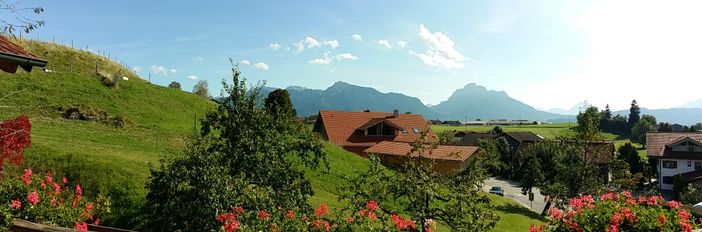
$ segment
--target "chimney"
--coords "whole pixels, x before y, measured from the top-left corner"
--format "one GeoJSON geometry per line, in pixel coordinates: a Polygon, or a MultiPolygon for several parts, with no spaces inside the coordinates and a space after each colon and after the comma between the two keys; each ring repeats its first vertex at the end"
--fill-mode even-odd
{"type": "Polygon", "coordinates": [[[370,110],[369,109],[365,109],[365,110],[362,111],[364,112],[370,112],[370,110]]]}
{"type": "Polygon", "coordinates": [[[393,116],[394,118],[398,118],[399,117],[399,113],[398,109],[395,109],[393,112],[393,116]]]}

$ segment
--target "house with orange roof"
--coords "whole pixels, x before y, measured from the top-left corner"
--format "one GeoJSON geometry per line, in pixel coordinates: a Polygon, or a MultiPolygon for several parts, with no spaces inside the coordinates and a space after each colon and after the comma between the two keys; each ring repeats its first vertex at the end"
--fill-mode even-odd
{"type": "Polygon", "coordinates": [[[317,132],[326,140],[341,147],[346,150],[368,158],[369,154],[375,154],[387,165],[399,165],[407,158],[414,159],[421,158],[434,160],[436,171],[447,172],[464,168],[470,156],[477,152],[478,148],[474,146],[438,146],[428,154],[417,154],[412,149],[412,144],[420,141],[423,134],[425,143],[438,142],[438,137],[431,129],[428,122],[422,115],[412,114],[399,114],[398,109],[391,113],[383,112],[353,112],[329,110],[321,110],[314,125],[313,131],[317,132]]]}
{"type": "Polygon", "coordinates": [[[28,72],[30,72],[34,66],[44,67],[47,65],[47,61],[42,60],[38,58],[34,55],[30,53],[25,50],[20,46],[12,42],[7,38],[3,36],[0,36],[0,70],[10,73],[15,73],[20,66],[23,69],[28,72]]]}

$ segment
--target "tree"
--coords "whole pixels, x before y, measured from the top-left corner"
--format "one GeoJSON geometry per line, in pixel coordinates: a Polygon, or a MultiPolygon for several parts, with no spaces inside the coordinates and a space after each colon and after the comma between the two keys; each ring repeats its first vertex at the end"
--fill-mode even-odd
{"type": "Polygon", "coordinates": [[[200,132],[190,139],[184,152],[161,161],[160,169],[151,169],[151,176],[148,185],[147,203],[144,208],[147,228],[159,231],[211,231],[220,229],[220,225],[214,218],[218,213],[227,211],[235,206],[253,209],[277,210],[278,207],[303,212],[311,210],[308,201],[313,192],[310,181],[305,177],[304,166],[315,168],[328,163],[323,147],[324,143],[305,126],[290,120],[279,120],[259,106],[260,90],[263,86],[259,84],[248,89],[237,67],[233,65],[233,81],[231,86],[223,81],[224,90],[228,95],[218,101],[216,109],[210,111],[202,121],[200,132]]]}
{"type": "Polygon", "coordinates": [[[180,83],[176,81],[172,81],[168,86],[170,88],[178,89],[179,90],[181,89],[181,85],[180,83]]]}
{"type": "MultiPolygon", "coordinates": [[[[550,196],[550,199],[560,206],[566,203],[568,199],[578,196],[585,193],[595,193],[602,189],[604,185],[600,176],[598,167],[593,164],[591,160],[586,159],[585,145],[582,141],[564,137],[557,140],[548,140],[535,143],[520,152],[519,159],[518,179],[522,188],[524,194],[531,192],[534,187],[539,188],[542,194],[550,196]]],[[[551,204],[548,201],[546,209],[551,204]]]]}
{"type": "Polygon", "coordinates": [[[610,120],[612,117],[612,112],[610,108],[609,104],[607,104],[603,113],[603,119],[606,120],[610,120]]]}
{"type": "Polygon", "coordinates": [[[434,162],[426,157],[438,144],[427,145],[423,139],[413,144],[412,152],[403,158],[404,164],[393,174],[380,168],[379,161],[375,157],[368,171],[360,173],[357,178],[352,178],[349,185],[340,189],[340,201],[349,201],[347,209],[362,208],[368,201],[376,201],[390,212],[407,212],[415,222],[421,231],[428,231],[426,226],[429,220],[441,220],[453,231],[486,231],[494,227],[498,218],[491,210],[490,201],[485,195],[479,193],[480,186],[485,177],[484,171],[479,165],[479,161],[473,162],[460,173],[444,174],[437,173],[434,169],[434,162]]]}
{"type": "Polygon", "coordinates": [[[622,146],[618,150],[618,157],[616,158],[623,160],[629,165],[629,169],[631,173],[645,173],[645,167],[646,161],[641,158],[638,153],[637,149],[630,143],[628,142],[622,146]]]}
{"type": "Polygon", "coordinates": [[[666,122],[660,122],[662,123],[658,123],[657,130],[659,132],[673,132],[673,128],[671,124],[666,122]]]}
{"type": "Polygon", "coordinates": [[[277,117],[279,116],[283,118],[294,118],[296,115],[296,111],[294,108],[287,90],[281,89],[277,89],[269,93],[268,97],[264,101],[264,106],[267,111],[271,114],[277,117]]]}
{"type": "Polygon", "coordinates": [[[631,130],[631,140],[634,142],[642,144],[645,146],[646,142],[646,133],[653,132],[657,131],[656,130],[655,117],[648,115],[644,115],[644,117],[634,124],[631,130]]]}
{"type": "Polygon", "coordinates": [[[597,107],[591,106],[584,111],[578,114],[577,121],[578,125],[576,129],[577,133],[577,138],[581,140],[585,140],[587,141],[599,139],[600,135],[600,129],[599,127],[601,119],[601,115],[598,111],[597,107]]]}
{"type": "Polygon", "coordinates": [[[496,126],[490,131],[490,133],[499,134],[500,134],[504,133],[501,127],[497,126],[496,126]]]}
{"type": "Polygon", "coordinates": [[[42,7],[28,7],[20,6],[20,1],[9,2],[5,0],[0,0],[0,15],[6,16],[0,19],[0,27],[2,27],[3,33],[10,34],[14,34],[18,29],[25,32],[25,33],[29,33],[34,30],[44,25],[46,23],[42,20],[38,20],[24,13],[29,12],[35,15],[39,15],[45,11],[42,7]]]}
{"type": "Polygon", "coordinates": [[[194,93],[200,96],[204,97],[209,98],[209,94],[208,83],[206,80],[200,80],[199,82],[194,85],[193,92],[194,93]]]}
{"type": "Polygon", "coordinates": [[[631,104],[629,117],[628,120],[629,125],[632,126],[637,123],[640,119],[640,109],[638,104],[636,100],[633,100],[631,104]]]}
{"type": "Polygon", "coordinates": [[[512,152],[510,146],[504,138],[501,137],[496,139],[482,139],[478,142],[479,150],[480,154],[483,159],[481,163],[482,167],[486,168],[488,172],[495,176],[509,177],[511,174],[511,170],[513,162],[512,152]]]}

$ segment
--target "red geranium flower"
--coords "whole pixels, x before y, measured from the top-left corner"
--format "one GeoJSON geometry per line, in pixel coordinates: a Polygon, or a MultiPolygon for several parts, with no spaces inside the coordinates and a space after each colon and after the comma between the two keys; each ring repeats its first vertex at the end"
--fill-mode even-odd
{"type": "Polygon", "coordinates": [[[16,209],[20,209],[21,207],[21,201],[19,200],[11,200],[11,208],[16,209]]]}
{"type": "Polygon", "coordinates": [[[28,200],[32,205],[36,205],[39,201],[39,194],[35,191],[28,194],[28,200]]]}
{"type": "Polygon", "coordinates": [[[264,219],[264,220],[268,220],[269,218],[269,216],[267,212],[263,210],[260,210],[258,213],[258,217],[264,219]]]}

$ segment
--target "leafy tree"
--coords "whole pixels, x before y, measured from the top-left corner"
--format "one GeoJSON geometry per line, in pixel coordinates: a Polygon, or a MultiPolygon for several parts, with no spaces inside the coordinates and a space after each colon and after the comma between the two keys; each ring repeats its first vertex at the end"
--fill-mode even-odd
{"type": "Polygon", "coordinates": [[[501,176],[506,177],[510,176],[513,160],[511,148],[510,146],[504,138],[501,137],[496,139],[482,139],[478,142],[478,146],[481,147],[479,151],[483,159],[481,163],[488,172],[495,176],[501,176]]]}
{"type": "Polygon", "coordinates": [[[424,157],[429,154],[438,144],[428,145],[421,141],[413,144],[412,157],[408,154],[404,159],[404,163],[394,174],[382,169],[378,160],[374,158],[368,171],[360,173],[358,177],[350,179],[350,184],[340,190],[340,201],[349,201],[348,209],[360,208],[369,201],[373,200],[384,206],[383,209],[392,212],[407,212],[416,222],[421,231],[427,231],[426,223],[430,220],[440,220],[444,222],[454,231],[486,231],[494,227],[498,218],[491,210],[489,197],[479,193],[480,186],[485,177],[483,169],[478,165],[478,161],[474,162],[460,173],[446,174],[437,173],[434,169],[434,164],[432,160],[424,157]]]}
{"type": "Polygon", "coordinates": [[[645,146],[646,142],[646,133],[653,132],[655,132],[657,128],[656,126],[655,119],[653,116],[648,115],[644,115],[645,117],[641,119],[637,122],[634,125],[631,130],[631,140],[634,142],[642,144],[645,146]]]}
{"type": "Polygon", "coordinates": [[[622,146],[618,150],[618,159],[625,161],[628,165],[630,169],[629,169],[631,173],[645,173],[645,167],[646,161],[642,159],[639,155],[637,150],[632,143],[628,142],[622,146]]]}
{"type": "Polygon", "coordinates": [[[680,198],[681,202],[687,204],[693,205],[702,202],[702,185],[696,184],[691,184],[687,186],[687,188],[681,193],[680,198]]]}
{"type": "Polygon", "coordinates": [[[281,89],[277,89],[269,93],[268,97],[264,101],[264,105],[266,110],[272,115],[277,117],[288,118],[294,118],[296,115],[296,111],[294,108],[287,90],[281,89]]]}
{"type": "Polygon", "coordinates": [[[700,131],[702,130],[702,123],[698,123],[700,122],[696,123],[693,127],[695,130],[700,131]]]}
{"type": "Polygon", "coordinates": [[[673,128],[671,124],[666,122],[660,122],[662,123],[658,123],[657,130],[659,132],[673,132],[673,128]]]}
{"type": "Polygon", "coordinates": [[[697,132],[698,130],[695,125],[691,125],[689,128],[688,132],[697,132]]]}
{"type": "Polygon", "coordinates": [[[180,83],[176,81],[172,81],[168,86],[170,88],[178,89],[179,90],[181,89],[181,85],[180,83]]]}
{"type": "Polygon", "coordinates": [[[496,134],[500,134],[504,133],[503,129],[501,127],[497,126],[496,126],[489,132],[492,133],[496,134]]]}
{"type": "Polygon", "coordinates": [[[30,7],[20,6],[20,1],[15,1],[9,2],[5,0],[0,0],[0,15],[4,16],[0,21],[0,26],[5,34],[14,34],[18,29],[25,32],[25,33],[29,33],[34,30],[44,25],[45,21],[33,18],[24,13],[30,12],[30,14],[39,15],[45,11],[42,7],[30,7]]]}
{"type": "MultiPolygon", "coordinates": [[[[569,199],[580,195],[584,193],[596,193],[601,190],[604,186],[600,177],[599,170],[591,160],[586,159],[585,145],[580,140],[576,140],[569,138],[560,138],[557,140],[550,140],[538,142],[522,150],[519,156],[519,179],[523,193],[531,192],[534,187],[539,188],[542,194],[550,196],[553,201],[558,205],[562,205],[569,199]]],[[[546,209],[551,204],[548,201],[546,209]]]]}
{"type": "Polygon", "coordinates": [[[232,66],[233,81],[231,86],[223,81],[224,89],[228,95],[219,101],[216,109],[209,112],[203,120],[200,132],[189,141],[185,152],[161,161],[160,169],[152,169],[148,187],[147,202],[144,210],[147,217],[146,227],[158,231],[208,231],[219,230],[220,226],[214,218],[218,213],[226,211],[235,206],[247,208],[272,210],[280,207],[301,212],[309,211],[308,199],[313,194],[311,184],[301,166],[317,167],[321,164],[328,164],[323,148],[323,143],[307,128],[290,120],[278,120],[258,105],[261,85],[253,86],[249,91],[236,66],[232,66]]]}
{"type": "Polygon", "coordinates": [[[609,104],[607,104],[604,111],[603,112],[603,119],[606,120],[610,120],[612,117],[612,112],[610,108],[609,104]]]}
{"type": "Polygon", "coordinates": [[[674,199],[678,199],[679,200],[681,199],[684,192],[688,187],[688,185],[680,174],[678,174],[673,177],[673,195],[674,199]]]}
{"type": "Polygon", "coordinates": [[[193,86],[193,93],[203,97],[209,98],[209,93],[208,82],[205,80],[201,80],[193,86]]]}
{"type": "Polygon", "coordinates": [[[578,125],[576,129],[577,133],[577,138],[583,140],[589,141],[591,140],[595,140],[600,138],[600,130],[599,125],[600,123],[601,115],[598,111],[597,107],[591,106],[584,111],[578,114],[577,121],[578,125]]]}
{"type": "Polygon", "coordinates": [[[628,118],[628,122],[630,126],[632,126],[636,124],[640,119],[640,109],[638,104],[636,100],[633,100],[631,104],[629,117],[628,118]]]}

